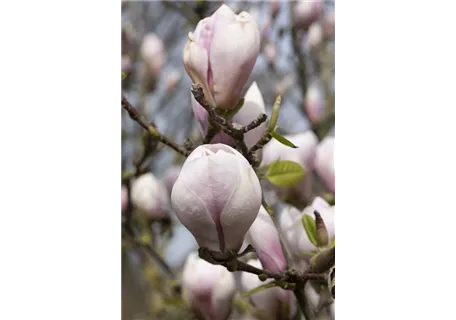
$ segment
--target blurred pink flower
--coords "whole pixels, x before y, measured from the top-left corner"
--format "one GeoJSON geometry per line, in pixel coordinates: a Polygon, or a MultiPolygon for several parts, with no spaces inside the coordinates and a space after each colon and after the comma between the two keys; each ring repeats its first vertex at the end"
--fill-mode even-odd
{"type": "Polygon", "coordinates": [[[318,19],[323,10],[323,2],[320,0],[303,0],[297,2],[293,9],[293,21],[295,26],[302,29],[307,30],[313,22],[318,19]]]}
{"type": "Polygon", "coordinates": [[[135,179],[132,184],[131,191],[131,201],[133,205],[140,213],[152,218],[161,218],[167,215],[166,210],[169,202],[165,186],[151,173],[146,173],[135,179]]]}
{"type": "Polygon", "coordinates": [[[157,79],[159,75],[163,65],[166,59],[166,54],[164,45],[162,40],[154,33],[149,33],[144,36],[140,48],[140,56],[145,65],[147,69],[147,75],[153,79],[157,79]]]}
{"type": "Polygon", "coordinates": [[[334,164],[335,138],[333,137],[325,137],[319,144],[317,148],[316,156],[315,161],[315,167],[317,174],[321,179],[329,192],[335,193],[335,162],[334,164]]]}

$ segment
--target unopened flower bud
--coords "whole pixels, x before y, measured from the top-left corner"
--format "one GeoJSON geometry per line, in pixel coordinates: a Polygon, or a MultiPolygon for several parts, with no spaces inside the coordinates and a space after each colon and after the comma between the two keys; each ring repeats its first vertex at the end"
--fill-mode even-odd
{"type": "Polygon", "coordinates": [[[335,262],[335,247],[330,248],[326,249],[318,253],[313,257],[312,258],[310,262],[310,265],[312,272],[316,273],[320,273],[328,271],[330,268],[334,266],[335,262]]]}
{"type": "Polygon", "coordinates": [[[252,167],[238,151],[224,144],[200,145],[192,152],[186,160],[172,190],[171,201],[173,209],[182,224],[192,233],[200,247],[219,252],[223,252],[228,249],[238,251],[243,243],[245,235],[257,216],[261,205],[262,192],[258,178],[252,167]]]}
{"type": "Polygon", "coordinates": [[[316,173],[321,179],[329,192],[335,193],[335,169],[334,165],[335,137],[325,137],[319,144],[316,151],[315,164],[316,173]]]}
{"type": "MultiPolygon", "coordinates": [[[[278,287],[263,289],[265,290],[255,293],[250,296],[250,300],[260,314],[260,318],[265,317],[271,319],[282,319],[281,315],[287,304],[289,312],[288,316],[293,316],[296,312],[296,305],[294,297],[291,291],[285,290],[278,287]]],[[[257,275],[244,272],[241,275],[241,286],[243,291],[249,291],[257,287],[271,282],[272,280],[261,281],[257,275]]],[[[262,265],[260,261],[256,259],[250,259],[247,263],[253,266],[261,269],[262,265]]]]}
{"type": "Polygon", "coordinates": [[[320,247],[324,247],[328,245],[329,244],[328,239],[328,233],[324,222],[320,214],[315,210],[314,212],[317,236],[318,244],[320,247]]]}
{"type": "Polygon", "coordinates": [[[312,51],[314,51],[318,49],[321,45],[323,41],[323,29],[320,23],[317,22],[313,22],[308,31],[307,38],[307,47],[312,51]]]}
{"type": "Polygon", "coordinates": [[[128,205],[128,192],[126,187],[124,186],[122,186],[121,189],[121,211],[123,212],[127,209],[128,205]]]}
{"type": "Polygon", "coordinates": [[[275,19],[279,12],[280,8],[280,1],[276,0],[274,0],[270,2],[270,10],[272,18],[275,19]]]}
{"type": "Polygon", "coordinates": [[[332,10],[331,11],[325,14],[323,22],[323,33],[325,38],[330,39],[334,38],[335,36],[335,12],[336,11],[332,10]]]}
{"type": "Polygon", "coordinates": [[[334,216],[335,210],[323,199],[319,197],[316,197],[310,206],[306,207],[302,212],[291,206],[284,207],[284,208],[280,213],[278,220],[285,244],[289,251],[293,254],[296,259],[301,259],[307,262],[310,262],[310,256],[305,254],[315,250],[316,248],[309,239],[305,230],[302,225],[302,218],[304,214],[306,214],[313,218],[315,210],[319,213],[325,224],[328,235],[328,242],[332,241],[335,235],[335,229],[334,216]]]}
{"type": "Polygon", "coordinates": [[[236,289],[234,275],[228,271],[225,267],[211,264],[202,259],[195,253],[191,253],[188,257],[183,268],[182,281],[182,286],[184,299],[192,308],[199,317],[205,320],[227,320],[230,314],[232,306],[232,302],[236,289]]]}
{"type": "Polygon", "coordinates": [[[287,263],[282,249],[278,232],[270,216],[263,206],[261,206],[257,217],[247,233],[246,239],[255,249],[258,256],[264,268],[268,271],[278,273],[286,269],[287,263]]]}
{"type": "Polygon", "coordinates": [[[226,5],[222,5],[213,15],[200,21],[194,32],[189,34],[189,39],[184,49],[183,59],[185,68],[193,82],[199,84],[203,87],[205,98],[211,105],[223,109],[234,109],[240,100],[243,88],[247,82],[260,50],[260,36],[257,24],[248,12],[242,12],[237,15],[226,5]]]}
{"type": "Polygon", "coordinates": [[[311,123],[316,124],[320,122],[323,116],[324,112],[324,101],[323,96],[322,89],[318,82],[314,81],[308,87],[306,93],[304,102],[304,106],[308,119],[311,123]]]}
{"type": "Polygon", "coordinates": [[[323,4],[321,0],[303,0],[297,2],[293,9],[293,22],[295,27],[307,30],[312,23],[317,20],[323,9],[323,4]]]}
{"type": "Polygon", "coordinates": [[[182,166],[175,165],[167,169],[162,179],[162,181],[166,188],[170,195],[174,184],[178,177],[182,168],[182,166]]]}
{"type": "Polygon", "coordinates": [[[168,204],[168,198],[165,186],[151,173],[146,173],[134,180],[131,187],[131,201],[133,205],[140,213],[152,218],[161,218],[166,216],[166,211],[168,204]]]}
{"type": "Polygon", "coordinates": [[[158,78],[159,74],[164,63],[166,59],[166,55],[164,45],[162,41],[155,33],[149,33],[144,36],[140,48],[140,56],[145,65],[146,69],[146,75],[154,80],[158,78]]]}

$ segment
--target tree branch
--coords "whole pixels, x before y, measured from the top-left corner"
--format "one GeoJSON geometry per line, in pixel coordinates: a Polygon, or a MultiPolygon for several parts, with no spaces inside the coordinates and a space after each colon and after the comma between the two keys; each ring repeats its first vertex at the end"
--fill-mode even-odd
{"type": "Polygon", "coordinates": [[[122,107],[127,111],[131,119],[133,120],[143,127],[151,136],[165,144],[186,157],[190,154],[189,151],[179,146],[175,143],[160,133],[153,124],[148,124],[146,119],[137,112],[137,111],[130,103],[122,93],[122,98],[121,103],[122,107]]]}

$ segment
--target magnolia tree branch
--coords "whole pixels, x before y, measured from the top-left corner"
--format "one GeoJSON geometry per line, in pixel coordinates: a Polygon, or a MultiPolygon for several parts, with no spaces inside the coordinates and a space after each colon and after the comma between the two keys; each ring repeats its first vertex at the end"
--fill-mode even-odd
{"type": "Polygon", "coordinates": [[[248,149],[244,141],[244,134],[256,128],[267,120],[267,114],[261,114],[255,119],[245,126],[227,120],[218,114],[216,108],[210,105],[205,98],[202,86],[199,84],[192,84],[191,91],[196,100],[208,113],[211,121],[208,132],[204,140],[208,144],[216,134],[221,131],[232,137],[237,150],[241,152],[246,159],[255,167],[260,163],[254,153],[258,148],[252,151],[248,149]]]}
{"type": "Polygon", "coordinates": [[[147,120],[141,115],[138,112],[130,103],[122,93],[122,98],[121,103],[122,107],[127,111],[131,119],[138,123],[142,127],[154,138],[160,141],[186,157],[191,153],[184,148],[178,145],[165,136],[159,132],[155,126],[151,124],[148,124],[147,120]]]}
{"type": "Polygon", "coordinates": [[[128,241],[133,244],[133,245],[142,249],[153,259],[164,272],[168,277],[173,278],[176,276],[171,268],[164,260],[155,250],[152,246],[144,243],[135,238],[134,232],[131,232],[131,230],[127,230],[122,234],[124,238],[124,239],[128,241]]]}

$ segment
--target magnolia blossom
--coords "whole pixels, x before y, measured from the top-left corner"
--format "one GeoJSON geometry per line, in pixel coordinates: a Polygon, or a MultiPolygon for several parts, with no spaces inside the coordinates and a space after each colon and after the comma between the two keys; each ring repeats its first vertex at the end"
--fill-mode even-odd
{"type": "Polygon", "coordinates": [[[172,70],[168,75],[166,82],[166,88],[165,90],[167,94],[171,93],[177,86],[182,77],[182,73],[177,70],[172,70]]]}
{"type": "MultiPolygon", "coordinates": [[[[244,103],[241,109],[236,113],[232,119],[233,122],[243,125],[246,125],[257,118],[261,113],[265,113],[265,104],[260,90],[254,81],[246,93],[244,99],[244,103]]],[[[209,127],[208,120],[208,112],[196,101],[192,94],[191,99],[194,114],[200,125],[201,132],[204,137],[209,127]]],[[[244,134],[244,141],[249,149],[260,140],[266,129],[266,123],[264,122],[256,128],[244,134]]],[[[233,146],[234,144],[231,137],[223,132],[219,132],[211,141],[211,143],[222,143],[233,146]]]]}
{"type": "Polygon", "coordinates": [[[131,58],[127,55],[122,55],[121,60],[121,71],[126,72],[128,72],[127,73],[132,71],[133,65],[131,58]]]}
{"type": "Polygon", "coordinates": [[[167,169],[164,175],[161,179],[167,190],[170,195],[174,184],[178,177],[183,166],[175,165],[167,169]]]}
{"type": "Polygon", "coordinates": [[[192,152],[186,160],[172,190],[171,199],[172,207],[178,218],[182,223],[194,236],[199,246],[214,251],[225,251],[226,249],[239,250],[243,242],[245,235],[257,216],[260,208],[262,195],[259,180],[254,170],[245,158],[236,150],[224,144],[200,145],[192,152]]]}
{"type": "Polygon", "coordinates": [[[140,56],[146,67],[147,71],[147,75],[154,79],[158,77],[162,67],[166,59],[166,55],[164,45],[162,41],[155,33],[149,33],[144,36],[140,48],[140,56]]]}
{"type": "Polygon", "coordinates": [[[299,148],[291,148],[286,146],[274,139],[269,142],[263,149],[262,166],[270,164],[277,160],[288,160],[296,162],[304,168],[306,176],[299,184],[293,187],[285,188],[274,188],[280,198],[287,198],[296,195],[300,195],[304,197],[308,197],[312,189],[312,178],[309,173],[313,171],[316,148],[318,140],[315,134],[310,130],[302,133],[284,136],[299,148]]]}
{"type": "Polygon", "coordinates": [[[151,173],[146,173],[134,180],[131,187],[131,201],[133,205],[139,212],[152,218],[163,218],[166,214],[166,209],[168,205],[168,198],[165,186],[151,173]]]}
{"type": "Polygon", "coordinates": [[[308,31],[306,44],[307,42],[307,47],[311,50],[315,50],[319,48],[323,41],[323,29],[321,24],[317,22],[313,22],[308,31]]]}
{"type": "Polygon", "coordinates": [[[121,211],[123,212],[127,209],[128,205],[128,192],[126,187],[124,186],[122,186],[121,189],[121,211]]]}
{"type": "Polygon", "coordinates": [[[323,31],[325,38],[334,38],[335,34],[335,12],[336,11],[332,10],[331,11],[326,14],[325,14],[323,22],[323,31]]]}
{"type": "Polygon", "coordinates": [[[268,63],[272,63],[275,61],[277,54],[277,52],[275,44],[272,42],[268,42],[264,47],[264,53],[266,60],[268,63]]]}
{"type": "Polygon", "coordinates": [[[293,22],[295,26],[302,29],[307,30],[312,23],[317,20],[319,16],[323,10],[323,4],[321,0],[303,0],[297,2],[293,9],[293,22]]]}
{"type": "Polygon", "coordinates": [[[321,119],[323,115],[324,109],[324,103],[322,89],[320,85],[316,81],[311,83],[307,89],[304,102],[304,107],[309,120],[313,123],[318,123],[321,119]]]}
{"type": "MultiPolygon", "coordinates": [[[[290,316],[291,318],[296,312],[296,305],[294,297],[291,291],[275,287],[276,288],[269,288],[249,296],[252,303],[262,316],[261,318],[276,319],[280,319],[280,316],[287,304],[290,316]]],[[[272,281],[271,279],[264,282],[260,281],[257,275],[245,272],[241,273],[241,286],[243,291],[249,291],[259,286],[272,281]]],[[[256,259],[250,259],[247,263],[253,266],[261,269],[262,265],[260,261],[256,259]]]]}
{"type": "Polygon", "coordinates": [[[228,271],[225,267],[211,264],[198,257],[198,253],[191,253],[188,257],[184,265],[182,277],[182,286],[184,299],[201,318],[205,320],[227,320],[231,311],[232,301],[236,288],[234,275],[228,271]]]}
{"type": "Polygon", "coordinates": [[[261,206],[257,217],[247,233],[246,239],[256,250],[256,252],[264,268],[269,271],[278,273],[285,270],[287,265],[285,257],[282,249],[278,232],[269,214],[262,205],[261,206]]]}
{"type": "Polygon", "coordinates": [[[335,193],[335,178],[334,155],[334,147],[335,137],[327,137],[321,141],[317,148],[315,162],[315,168],[318,175],[322,180],[329,192],[335,193]]]}
{"type": "Polygon", "coordinates": [[[302,224],[303,215],[308,215],[313,219],[315,219],[314,210],[318,211],[324,221],[328,234],[328,238],[331,243],[335,235],[334,206],[330,206],[325,200],[319,197],[316,197],[311,205],[305,208],[302,212],[291,206],[285,207],[281,212],[278,219],[279,225],[282,232],[283,238],[286,243],[287,247],[293,254],[296,259],[303,260],[309,263],[310,259],[310,256],[305,254],[315,250],[315,246],[310,241],[302,224]]]}
{"type": "Polygon", "coordinates": [[[247,12],[242,12],[237,15],[226,5],[222,5],[213,15],[200,21],[193,33],[189,33],[189,39],[184,49],[183,58],[185,69],[194,83],[200,84],[203,88],[206,100],[213,106],[224,109],[231,109],[236,107],[241,97],[243,89],[248,80],[260,50],[260,36],[257,24],[247,12]]]}
{"type": "Polygon", "coordinates": [[[274,18],[278,15],[280,8],[280,1],[276,0],[272,0],[271,2],[270,0],[270,10],[272,18],[274,18]]]}

